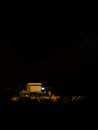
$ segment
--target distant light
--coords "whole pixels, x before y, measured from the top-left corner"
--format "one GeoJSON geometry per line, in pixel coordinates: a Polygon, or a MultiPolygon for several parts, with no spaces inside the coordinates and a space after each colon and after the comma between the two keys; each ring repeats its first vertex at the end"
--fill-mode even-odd
{"type": "Polygon", "coordinates": [[[45,88],[43,87],[40,89],[45,90],[45,88]]]}
{"type": "Polygon", "coordinates": [[[29,95],[24,95],[27,97],[29,97],[29,95]]]}

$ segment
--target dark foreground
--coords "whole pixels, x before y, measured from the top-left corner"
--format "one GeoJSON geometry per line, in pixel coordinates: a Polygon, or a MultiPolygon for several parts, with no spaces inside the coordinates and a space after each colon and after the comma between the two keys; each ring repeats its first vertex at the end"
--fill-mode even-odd
{"type": "Polygon", "coordinates": [[[61,100],[56,102],[52,102],[51,100],[46,101],[46,100],[39,102],[35,100],[26,100],[28,99],[21,100],[16,102],[6,101],[1,102],[0,107],[0,113],[18,113],[23,114],[21,113],[30,114],[37,114],[44,113],[42,114],[49,113],[56,113],[65,114],[69,112],[69,113],[74,112],[72,113],[76,112],[80,113],[82,112],[91,113],[91,112],[95,113],[96,111],[96,100],[91,98],[91,99],[82,100],[76,101],[71,102],[67,104],[63,104],[65,103],[61,100]]]}
{"type": "MultiPolygon", "coordinates": [[[[72,102],[68,104],[64,104],[62,101],[54,102],[56,103],[49,101],[44,101],[40,103],[36,101],[32,101],[22,100],[18,102],[2,102],[0,105],[0,114],[1,124],[6,124],[2,127],[5,128],[7,123],[8,124],[7,127],[12,129],[15,128],[19,129],[21,126],[23,130],[25,127],[30,128],[32,127],[32,129],[34,128],[38,129],[37,128],[49,129],[56,128],[56,129],[59,127],[61,129],[68,127],[72,127],[73,125],[70,123],[74,123],[75,128],[79,126],[77,125],[82,124],[78,127],[82,126],[85,126],[85,124],[87,125],[87,121],[89,121],[93,122],[95,119],[97,111],[96,104],[95,100],[90,100],[90,99],[88,100],[84,100],[72,102]],[[92,116],[93,114],[93,118],[92,116]]],[[[90,123],[88,123],[89,127],[90,125],[90,123]]]]}

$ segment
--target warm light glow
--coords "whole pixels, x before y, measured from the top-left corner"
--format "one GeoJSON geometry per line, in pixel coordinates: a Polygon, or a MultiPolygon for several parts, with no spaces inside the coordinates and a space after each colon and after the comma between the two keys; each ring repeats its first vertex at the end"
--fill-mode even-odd
{"type": "Polygon", "coordinates": [[[28,89],[25,91],[30,92],[41,92],[41,89],[42,83],[27,83],[26,89],[28,89]]]}
{"type": "Polygon", "coordinates": [[[29,91],[32,92],[41,92],[41,86],[29,86],[29,91]]]}
{"type": "Polygon", "coordinates": [[[27,83],[27,85],[33,85],[31,86],[35,85],[34,86],[38,85],[42,86],[42,83],[27,83]]]}

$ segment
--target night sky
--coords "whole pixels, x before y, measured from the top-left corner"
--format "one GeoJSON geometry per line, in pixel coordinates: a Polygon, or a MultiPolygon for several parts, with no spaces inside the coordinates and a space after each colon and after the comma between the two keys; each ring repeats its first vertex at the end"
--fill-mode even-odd
{"type": "MultiPolygon", "coordinates": [[[[56,89],[66,90],[70,90],[70,88],[74,91],[78,90],[79,89],[88,89],[88,86],[92,84],[93,85],[95,84],[97,71],[97,50],[98,44],[97,46],[98,38],[93,33],[88,35],[85,35],[81,34],[80,40],[78,37],[78,41],[76,38],[70,40],[67,38],[65,38],[65,45],[61,44],[63,45],[57,44],[59,45],[55,46],[48,44],[44,46],[40,44],[40,45],[34,44],[36,43],[35,39],[31,38],[30,40],[24,40],[18,41],[16,38],[16,34],[14,33],[4,33],[5,35],[3,39],[4,40],[0,40],[0,46],[1,44],[0,51],[0,81],[1,85],[0,87],[19,87],[17,86],[25,87],[25,83],[30,82],[41,82],[48,85],[53,86],[58,88],[56,89]]],[[[51,38],[50,38],[51,42],[55,39],[51,38]]],[[[56,43],[59,40],[55,40],[56,43]]],[[[46,39],[41,39],[44,40],[46,39]]]]}
{"type": "Polygon", "coordinates": [[[30,30],[25,31],[21,32],[20,31],[16,32],[1,32],[0,35],[0,83],[1,83],[0,87],[25,87],[25,83],[30,82],[40,82],[54,87],[65,92],[66,90],[70,91],[87,91],[91,86],[95,87],[97,82],[97,72],[98,44],[97,46],[98,41],[98,37],[94,29],[96,26],[96,12],[95,15],[89,11],[85,4],[85,7],[83,11],[78,6],[78,10],[71,11],[71,15],[62,13],[61,14],[53,12],[49,16],[49,12],[44,14],[43,16],[36,15],[37,19],[34,20],[31,28],[31,23],[28,24],[30,30]]]}

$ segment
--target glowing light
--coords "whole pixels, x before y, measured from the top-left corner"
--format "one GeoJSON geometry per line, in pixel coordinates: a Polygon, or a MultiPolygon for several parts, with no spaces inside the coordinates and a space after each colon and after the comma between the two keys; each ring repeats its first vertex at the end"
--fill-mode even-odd
{"type": "Polygon", "coordinates": [[[40,89],[45,90],[45,88],[43,87],[40,89]]]}

